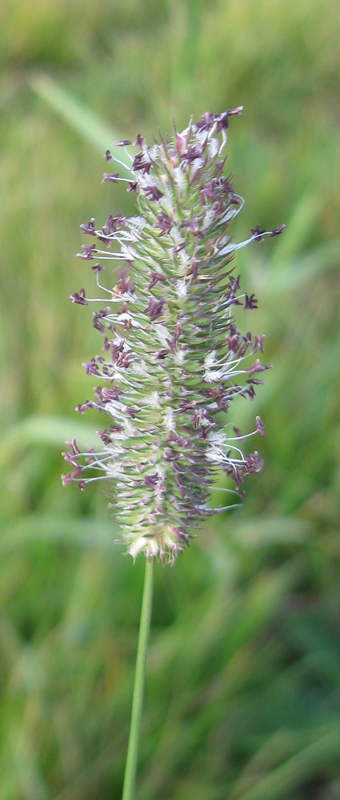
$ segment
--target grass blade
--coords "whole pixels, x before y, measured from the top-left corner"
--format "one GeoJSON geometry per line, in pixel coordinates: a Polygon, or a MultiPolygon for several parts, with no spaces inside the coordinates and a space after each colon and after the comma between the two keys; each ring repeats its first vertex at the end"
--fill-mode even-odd
{"type": "Polygon", "coordinates": [[[48,76],[42,73],[33,73],[28,77],[28,82],[32,90],[40,97],[81,136],[103,153],[109,148],[129,170],[130,166],[130,161],[123,148],[112,148],[112,142],[121,139],[119,133],[103,122],[96,114],[81,103],[66,89],[48,76]]]}

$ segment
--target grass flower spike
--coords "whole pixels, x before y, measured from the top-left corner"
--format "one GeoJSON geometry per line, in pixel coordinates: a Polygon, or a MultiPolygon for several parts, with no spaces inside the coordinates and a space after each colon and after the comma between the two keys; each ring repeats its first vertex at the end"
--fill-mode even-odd
{"type": "MultiPolygon", "coordinates": [[[[96,243],[82,246],[81,259],[96,262],[93,266],[100,296],[89,299],[83,289],[71,296],[72,302],[84,305],[94,303],[93,325],[103,336],[103,351],[83,367],[100,382],[94,397],[76,408],[81,414],[89,407],[108,413],[109,425],[98,433],[102,442],[101,451],[81,453],[74,439],[64,457],[74,470],[63,478],[64,485],[75,481],[82,490],[89,481],[109,479],[115,517],[120,525],[129,553],[135,558],[139,552],[171,562],[188,545],[191,534],[215,511],[209,505],[210,491],[221,469],[234,480],[236,494],[242,497],[243,479],[263,465],[256,449],[245,455],[241,446],[245,439],[226,417],[235,396],[253,399],[260,374],[270,367],[261,363],[264,336],[249,333],[247,315],[258,306],[255,296],[244,292],[230,262],[239,248],[281,233],[284,226],[268,232],[256,226],[247,240],[234,244],[228,229],[244,202],[235,192],[231,180],[223,175],[225,160],[223,154],[230,117],[243,111],[239,107],[218,115],[205,114],[197,125],[191,121],[186,129],[149,146],[139,134],[136,140],[137,155],[131,159],[131,179],[120,178],[119,173],[104,173],[103,182],[128,181],[128,191],[135,193],[139,213],[131,217],[109,216],[103,228],[97,228],[94,219],[82,227],[84,233],[97,239],[96,243]],[[116,286],[106,285],[101,274],[107,261],[120,264],[116,286]],[[241,317],[242,330],[236,325],[241,317]]],[[[264,424],[256,417],[254,433],[264,434],[264,424]]],[[[125,148],[131,142],[123,141],[115,144],[125,148]]],[[[108,163],[114,158],[108,150],[106,156],[108,163]]]]}

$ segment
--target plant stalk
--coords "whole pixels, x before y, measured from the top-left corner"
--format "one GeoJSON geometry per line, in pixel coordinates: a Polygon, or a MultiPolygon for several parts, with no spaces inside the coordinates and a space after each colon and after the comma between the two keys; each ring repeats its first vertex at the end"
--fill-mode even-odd
{"type": "Polygon", "coordinates": [[[123,789],[122,800],[134,800],[135,796],[135,785],[138,755],[138,750],[143,699],[145,676],[145,671],[147,647],[149,634],[153,591],[153,565],[154,559],[152,558],[146,562],[144,584],[138,642],[136,667],[132,705],[131,722],[123,789]]]}

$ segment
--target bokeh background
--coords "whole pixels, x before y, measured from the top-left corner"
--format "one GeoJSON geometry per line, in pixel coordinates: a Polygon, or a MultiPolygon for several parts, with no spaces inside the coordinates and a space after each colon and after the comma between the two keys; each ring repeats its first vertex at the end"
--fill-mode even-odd
{"type": "Polygon", "coordinates": [[[137,800],[334,800],[340,797],[340,547],[339,529],[340,380],[339,269],[340,145],[339,122],[340,17],[338,0],[82,0],[2,0],[0,11],[1,385],[0,514],[0,800],[120,800],[125,758],[143,577],[143,558],[134,565],[113,542],[118,534],[102,490],[61,488],[60,473],[66,468],[59,452],[73,434],[88,442],[99,423],[95,417],[75,415],[73,408],[92,393],[81,366],[100,346],[87,309],[70,305],[69,293],[92,285],[88,266],[74,257],[82,241],[79,225],[94,216],[103,222],[109,213],[133,212],[133,200],[120,186],[101,185],[105,150],[115,138],[171,129],[174,115],[179,129],[193,116],[244,104],[244,116],[231,119],[227,167],[247,205],[233,227],[236,239],[258,224],[267,229],[286,222],[285,236],[241,250],[237,260],[243,284],[260,299],[250,323],[266,336],[266,360],[275,364],[253,404],[241,402],[233,407],[233,422],[250,430],[256,412],[262,415],[268,434],[258,445],[267,466],[249,480],[242,510],[219,516],[172,568],[158,566],[142,733],[137,800]]]}

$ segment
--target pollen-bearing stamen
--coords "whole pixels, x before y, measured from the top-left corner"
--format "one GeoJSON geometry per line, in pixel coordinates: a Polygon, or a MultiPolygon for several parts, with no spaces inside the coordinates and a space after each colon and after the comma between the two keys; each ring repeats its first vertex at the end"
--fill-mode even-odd
{"type": "MultiPolygon", "coordinates": [[[[264,435],[264,425],[258,416],[254,431],[243,435],[236,427],[232,433],[225,417],[235,396],[253,399],[256,386],[264,382],[254,375],[270,368],[253,355],[263,352],[263,336],[240,331],[237,326],[238,307],[247,313],[257,308],[255,295],[242,292],[239,279],[230,265],[234,252],[254,241],[283,233],[283,225],[269,232],[256,226],[246,241],[233,244],[227,228],[244,204],[234,191],[230,177],[223,176],[223,148],[226,142],[230,116],[241,113],[241,107],[217,115],[205,114],[197,125],[191,121],[186,129],[149,147],[139,134],[134,145],[139,151],[131,161],[128,191],[135,192],[139,214],[128,218],[110,215],[102,228],[96,226],[94,217],[80,229],[106,246],[106,251],[95,245],[82,245],[81,259],[100,262],[94,265],[96,284],[105,297],[87,297],[84,288],[70,296],[73,304],[104,304],[93,313],[93,325],[104,337],[102,352],[83,365],[87,373],[105,383],[95,388],[95,399],[76,406],[80,414],[90,407],[106,413],[110,421],[107,428],[98,432],[103,447],[98,451],[80,452],[74,439],[69,445],[71,450],[63,455],[74,470],[63,477],[63,484],[75,482],[82,490],[90,481],[109,480],[114,513],[133,559],[142,550],[148,558],[155,557],[172,562],[178,553],[188,546],[191,535],[212,514],[225,508],[212,509],[208,503],[216,476],[221,470],[236,483],[232,492],[242,499],[244,492],[240,490],[245,477],[263,467],[258,452],[243,454],[243,441],[254,434],[264,435]],[[120,261],[122,268],[114,286],[102,279],[103,261],[120,261]]],[[[120,173],[104,173],[103,183],[117,183],[120,173]]],[[[126,165],[106,150],[106,160],[126,165]]],[[[131,142],[124,139],[115,146],[127,147],[131,142]]]]}

